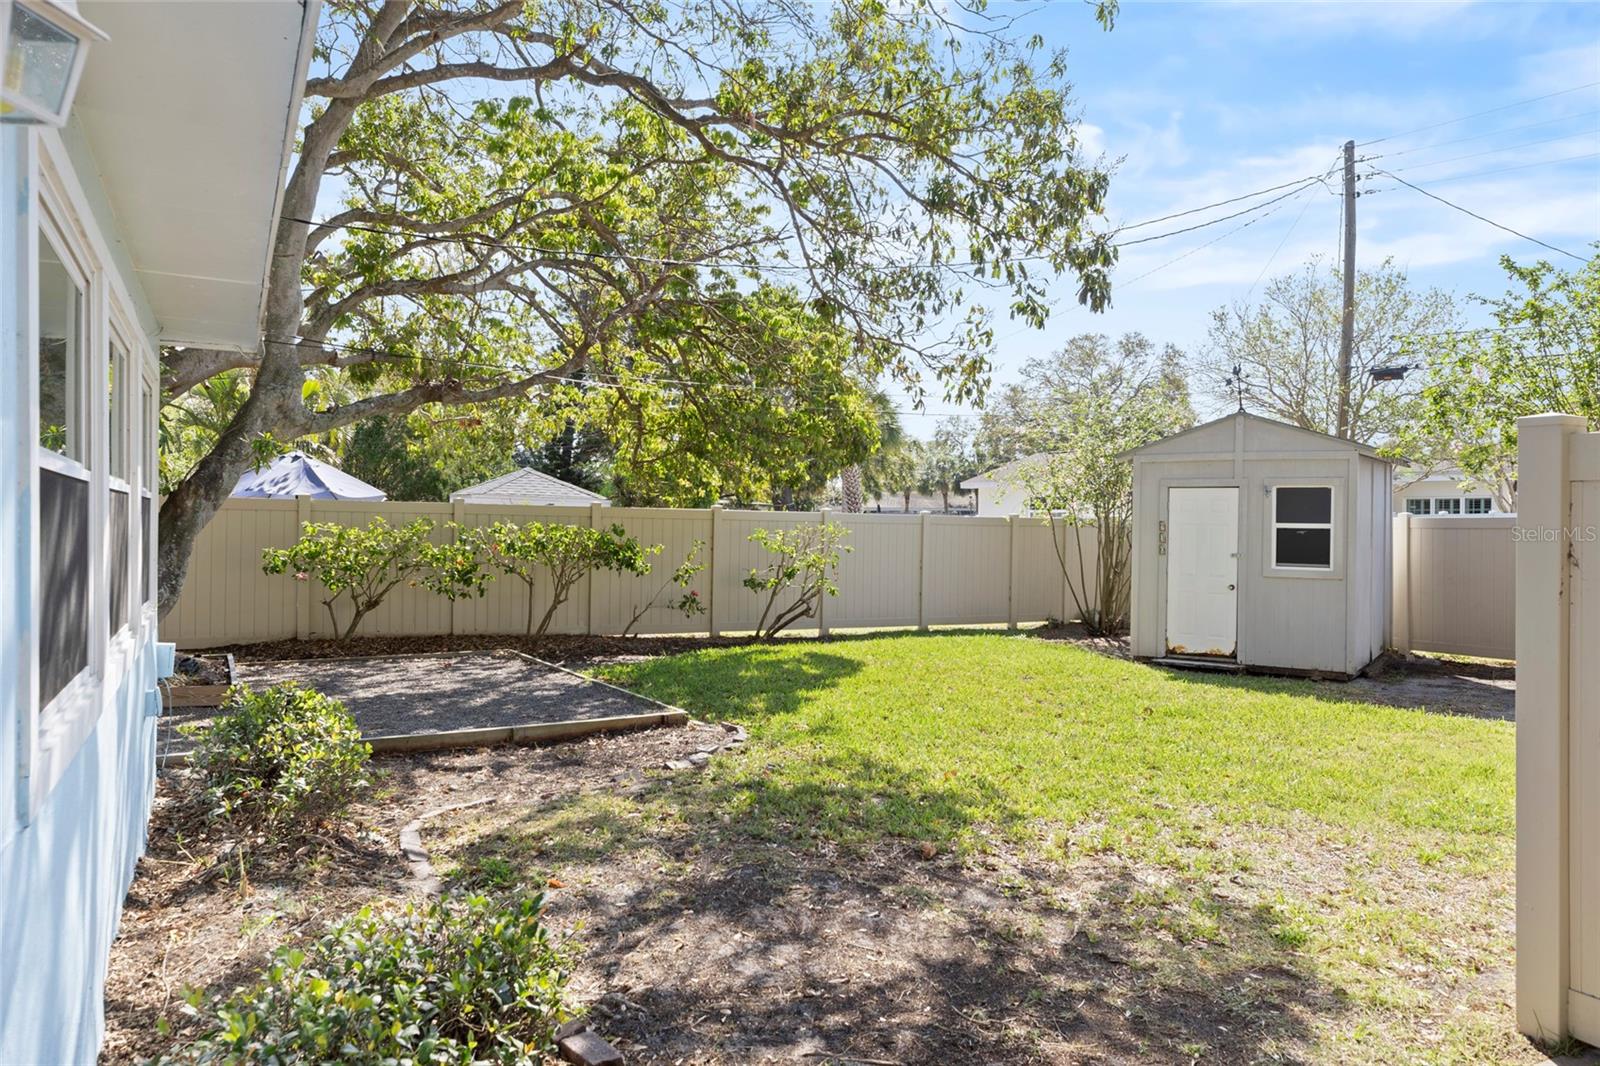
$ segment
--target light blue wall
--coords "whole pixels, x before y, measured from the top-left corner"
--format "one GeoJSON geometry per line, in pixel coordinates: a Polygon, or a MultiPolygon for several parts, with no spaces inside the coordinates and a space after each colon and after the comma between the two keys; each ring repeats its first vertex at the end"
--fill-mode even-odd
{"type": "MultiPolygon", "coordinates": [[[[19,782],[23,715],[17,679],[23,676],[29,606],[33,592],[29,561],[31,500],[18,487],[31,457],[32,437],[14,382],[34,363],[25,350],[25,240],[28,229],[24,130],[0,125],[0,362],[9,376],[0,390],[0,729],[0,1063],[92,1063],[103,1033],[103,994],[108,953],[118,925],[123,898],[143,848],[154,783],[155,720],[145,715],[147,693],[154,688],[154,625],[147,623],[130,672],[105,679],[98,722],[42,805],[28,817],[19,782]]],[[[81,147],[72,155],[100,231],[114,244],[116,231],[103,195],[81,147]]],[[[131,285],[142,322],[151,321],[135,285],[131,285]]]]}

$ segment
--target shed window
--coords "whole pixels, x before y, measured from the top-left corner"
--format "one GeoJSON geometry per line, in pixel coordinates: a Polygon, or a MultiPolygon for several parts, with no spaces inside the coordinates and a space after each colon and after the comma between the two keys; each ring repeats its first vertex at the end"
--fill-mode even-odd
{"type": "Polygon", "coordinates": [[[1278,567],[1314,569],[1332,569],[1332,488],[1325,486],[1277,486],[1273,492],[1273,566],[1278,567]]]}
{"type": "Polygon", "coordinates": [[[1432,500],[1428,498],[1413,498],[1406,500],[1406,513],[1412,515],[1426,516],[1432,513],[1432,500]]]}
{"type": "Polygon", "coordinates": [[[1487,515],[1492,513],[1492,501],[1490,497],[1469,497],[1464,500],[1464,512],[1469,515],[1487,515]]]}
{"type": "Polygon", "coordinates": [[[1438,515],[1460,515],[1463,501],[1459,498],[1435,498],[1434,503],[1434,513],[1438,515]]]}

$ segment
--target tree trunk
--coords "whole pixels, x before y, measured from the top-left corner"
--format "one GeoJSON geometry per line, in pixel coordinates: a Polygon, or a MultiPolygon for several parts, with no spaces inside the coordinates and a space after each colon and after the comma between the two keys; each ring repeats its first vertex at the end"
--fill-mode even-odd
{"type": "Polygon", "coordinates": [[[847,513],[862,513],[864,509],[864,495],[862,485],[862,472],[859,464],[851,464],[840,473],[843,501],[843,510],[847,513]]]}

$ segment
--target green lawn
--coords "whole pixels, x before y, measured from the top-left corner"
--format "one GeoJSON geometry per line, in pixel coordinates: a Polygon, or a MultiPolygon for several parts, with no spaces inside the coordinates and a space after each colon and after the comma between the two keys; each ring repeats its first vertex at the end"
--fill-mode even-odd
{"type": "MultiPolygon", "coordinates": [[[[713,720],[736,720],[749,728],[751,743],[644,812],[644,822],[733,826],[756,841],[819,841],[845,850],[924,840],[977,864],[988,854],[1024,854],[1052,871],[1037,891],[1065,891],[1080,864],[1116,862],[1141,872],[1116,921],[1153,946],[1142,965],[1175,990],[1193,985],[1210,960],[1233,971],[1286,966],[1315,979],[1339,1008],[1314,1017],[1305,1054],[1320,1061],[1454,1061],[1525,1058],[1533,1053],[1511,1030],[1509,1000],[1514,728],[1506,723],[1349,701],[1340,684],[1174,673],[1028,637],[991,632],[890,636],[717,649],[604,669],[603,676],[713,720]],[[1243,925],[1219,915],[1246,913],[1243,925]]],[[[550,845],[562,835],[559,820],[523,828],[550,845]]],[[[629,804],[597,799],[619,823],[629,804]]]]}
{"type": "Polygon", "coordinates": [[[1497,852],[1513,831],[1513,726],[1342,700],[1339,684],[1170,672],[1028,637],[986,634],[886,637],[715,650],[607,669],[607,677],[705,717],[740,721],[751,729],[754,755],[732,771],[729,791],[762,825],[805,824],[844,843],[888,834],[974,845],[974,827],[998,830],[1014,840],[1067,837],[1066,843],[1126,847],[1208,844],[1224,826],[1269,825],[1310,817],[1330,827],[1434,837],[1447,853],[1481,856],[1497,852]]]}

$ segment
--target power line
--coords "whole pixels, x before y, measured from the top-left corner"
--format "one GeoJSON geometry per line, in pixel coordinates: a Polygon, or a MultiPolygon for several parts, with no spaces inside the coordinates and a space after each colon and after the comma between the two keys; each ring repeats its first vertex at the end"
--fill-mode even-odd
{"type": "MultiPolygon", "coordinates": [[[[1557,136],[1484,150],[1477,152],[1413,164],[1395,169],[1397,173],[1471,159],[1584,136],[1594,136],[1600,133],[1600,129],[1586,129],[1557,136]]],[[[1386,158],[1382,154],[1371,158],[1386,158]]]]}
{"type": "MultiPolygon", "coordinates": [[[[1600,151],[1569,156],[1506,167],[1500,167],[1471,172],[1466,174],[1452,175],[1431,180],[1430,184],[1434,185],[1496,175],[1511,172],[1586,160],[1600,157],[1600,151]]],[[[1364,190],[1363,195],[1368,195],[1394,188],[1392,186],[1385,189],[1364,190]]],[[[1374,167],[1372,174],[1384,173],[1374,167]]]]}
{"type": "Polygon", "coordinates": [[[1114,232],[1121,233],[1164,221],[1231,204],[1303,183],[1307,181],[1328,177],[1332,172],[1331,168],[1319,175],[1309,175],[1276,185],[1198,207],[1192,208],[1118,227],[1114,232]]]}
{"type": "MultiPolygon", "coordinates": [[[[1256,216],[1212,239],[1204,242],[1180,254],[1141,274],[1121,283],[1120,287],[1124,289],[1137,282],[1233,235],[1281,210],[1289,204],[1284,203],[1256,216]]],[[[1311,186],[1303,186],[1297,193],[1305,193],[1311,186]]]]}
{"type": "Polygon", "coordinates": [[[1373,144],[1381,143],[1488,115],[1502,112],[1530,104],[1600,86],[1600,80],[1530,98],[1517,101],[1482,111],[1392,134],[1359,143],[1362,147],[1373,144]]]}
{"type": "Polygon", "coordinates": [[[1292,197],[1322,182],[1324,177],[1318,176],[1287,192],[1251,207],[1194,225],[1144,238],[1118,243],[1117,248],[1126,247],[1163,239],[1209,227],[1216,224],[1256,212],[1271,205],[1292,197]]]}
{"type": "Polygon", "coordinates": [[[1494,227],[1581,262],[1587,261],[1581,256],[1523,233],[1503,224],[1497,222],[1401,178],[1390,172],[1379,168],[1376,172],[1384,174],[1398,182],[1426,196],[1494,227]]]}
{"type": "Polygon", "coordinates": [[[1432,149],[1480,140],[1487,138],[1599,115],[1600,109],[1560,116],[1556,118],[1486,132],[1396,151],[1383,153],[1373,158],[1394,158],[1432,149]]]}

